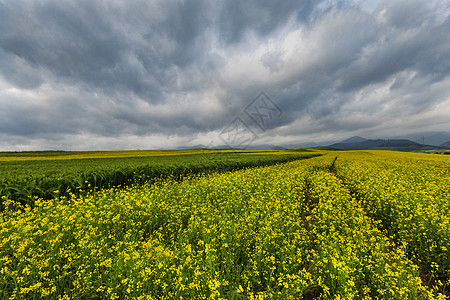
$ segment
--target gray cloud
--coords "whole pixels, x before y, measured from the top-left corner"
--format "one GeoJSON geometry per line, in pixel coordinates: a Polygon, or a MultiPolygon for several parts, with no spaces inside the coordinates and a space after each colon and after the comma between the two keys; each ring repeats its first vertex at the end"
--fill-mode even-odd
{"type": "Polygon", "coordinates": [[[422,129],[448,130],[450,123],[444,116],[449,115],[450,61],[450,3],[446,1],[395,0],[339,1],[333,4],[327,1],[181,1],[49,1],[20,1],[0,1],[0,150],[60,148],[64,149],[174,147],[186,144],[208,144],[236,117],[241,117],[258,135],[261,142],[274,144],[302,142],[306,139],[317,142],[353,135],[387,135],[390,128],[396,128],[396,135],[422,129]],[[247,117],[243,110],[263,90],[284,112],[267,124],[264,132],[247,117]]]}
{"type": "Polygon", "coordinates": [[[322,1],[306,0],[302,1],[288,0],[280,2],[276,2],[268,0],[252,1],[247,1],[231,0],[229,1],[223,1],[219,7],[220,11],[218,17],[218,28],[219,36],[225,45],[237,43],[241,41],[249,31],[255,33],[260,37],[264,37],[275,31],[280,27],[285,25],[286,21],[292,18],[303,23],[311,21],[314,12],[322,1]]]}

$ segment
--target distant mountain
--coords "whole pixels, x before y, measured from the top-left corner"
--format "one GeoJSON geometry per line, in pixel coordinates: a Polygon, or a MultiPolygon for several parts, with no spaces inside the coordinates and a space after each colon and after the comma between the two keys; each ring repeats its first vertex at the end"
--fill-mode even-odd
{"type": "MultiPolygon", "coordinates": [[[[393,139],[389,140],[377,139],[371,139],[367,140],[364,140],[360,142],[352,143],[348,143],[342,142],[333,144],[328,146],[328,147],[346,150],[367,150],[377,148],[403,148],[403,150],[417,148],[421,146],[420,144],[409,140],[403,139],[393,139]]],[[[359,139],[354,139],[357,140],[359,139]]]]}
{"type": "Polygon", "coordinates": [[[439,146],[450,147],[450,141],[448,141],[444,143],[439,146]]]}
{"type": "Polygon", "coordinates": [[[402,136],[401,138],[409,139],[410,140],[418,143],[421,144],[425,143],[425,145],[429,145],[438,146],[443,144],[450,140],[450,132],[443,132],[445,131],[439,132],[430,131],[428,132],[424,132],[402,136]]]}
{"type": "MultiPolygon", "coordinates": [[[[198,144],[200,145],[179,147],[176,149],[233,149],[233,147],[226,145],[220,145],[212,147],[204,146],[206,145],[198,144]]],[[[263,144],[259,145],[251,145],[246,147],[242,147],[242,149],[267,149],[278,150],[283,150],[287,149],[287,148],[275,145],[267,144],[263,144]]],[[[237,149],[241,149],[241,148],[238,147],[237,149]]]]}
{"type": "Polygon", "coordinates": [[[314,142],[302,142],[304,143],[290,144],[282,144],[282,147],[289,149],[303,148],[318,147],[322,145],[323,144],[319,144],[314,142]]]}
{"type": "Polygon", "coordinates": [[[286,148],[279,146],[267,144],[263,144],[261,145],[249,146],[248,149],[264,149],[281,150],[285,150],[286,148]]]}
{"type": "Polygon", "coordinates": [[[347,150],[366,150],[383,144],[383,140],[379,139],[375,140],[366,140],[359,142],[354,143],[344,142],[337,143],[327,146],[327,147],[340,149],[347,150]]]}
{"type": "Polygon", "coordinates": [[[352,137],[347,139],[340,142],[338,143],[343,143],[345,144],[350,143],[354,144],[356,143],[360,143],[368,140],[368,139],[358,136],[354,136],[352,137]]]}
{"type": "Polygon", "coordinates": [[[183,146],[176,148],[179,149],[204,149],[208,148],[207,146],[200,144],[193,146],[183,146]]]}
{"type": "Polygon", "coordinates": [[[415,148],[423,145],[410,140],[404,139],[389,139],[387,140],[383,140],[383,144],[376,147],[379,147],[402,147],[406,147],[415,148]]]}

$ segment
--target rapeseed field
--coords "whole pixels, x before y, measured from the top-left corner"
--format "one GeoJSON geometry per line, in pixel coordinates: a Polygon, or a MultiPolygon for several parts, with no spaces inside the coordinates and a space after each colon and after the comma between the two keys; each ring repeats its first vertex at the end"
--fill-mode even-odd
{"type": "Polygon", "coordinates": [[[142,183],[166,176],[181,177],[195,173],[203,173],[235,170],[246,167],[265,166],[319,155],[320,151],[256,150],[185,149],[187,150],[157,150],[123,151],[46,151],[24,152],[0,152],[0,211],[4,210],[1,195],[20,203],[33,205],[35,197],[49,199],[60,196],[67,196],[71,193],[81,194],[85,191],[135,183],[142,183]]]}
{"type": "Polygon", "coordinates": [[[193,174],[182,179],[166,177],[150,182],[97,190],[83,195],[70,195],[44,201],[36,198],[34,209],[27,206],[17,209],[18,203],[3,197],[6,210],[0,214],[0,299],[414,299],[448,299],[449,277],[449,205],[450,161],[447,157],[377,151],[340,151],[325,153],[321,156],[263,167],[256,167],[221,173],[193,174]]]}

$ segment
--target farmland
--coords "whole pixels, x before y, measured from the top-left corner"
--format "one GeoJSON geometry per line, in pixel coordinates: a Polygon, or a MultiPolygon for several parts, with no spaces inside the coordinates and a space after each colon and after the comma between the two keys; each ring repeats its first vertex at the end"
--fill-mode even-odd
{"type": "MultiPolygon", "coordinates": [[[[318,155],[314,152],[304,153],[284,151],[258,150],[198,150],[161,150],[139,151],[103,151],[69,152],[59,151],[0,153],[0,195],[24,204],[33,204],[35,197],[49,199],[56,197],[72,195],[101,188],[136,183],[142,183],[156,178],[167,177],[179,178],[189,174],[233,170],[245,167],[268,165],[318,155]]],[[[4,209],[0,200],[0,211],[4,209]]]]}
{"type": "MultiPolygon", "coordinates": [[[[20,201],[3,199],[6,210],[1,213],[0,234],[0,299],[9,299],[295,299],[448,299],[450,271],[450,158],[446,156],[379,151],[311,151],[305,152],[276,151],[251,153],[229,153],[201,163],[201,168],[194,168],[198,154],[163,155],[151,158],[153,165],[168,165],[172,171],[176,165],[190,166],[180,176],[162,172],[108,187],[88,190],[96,181],[86,183],[86,193],[59,194],[18,209],[20,201]]],[[[85,158],[71,158],[60,162],[74,161],[74,170],[85,158]]]]}

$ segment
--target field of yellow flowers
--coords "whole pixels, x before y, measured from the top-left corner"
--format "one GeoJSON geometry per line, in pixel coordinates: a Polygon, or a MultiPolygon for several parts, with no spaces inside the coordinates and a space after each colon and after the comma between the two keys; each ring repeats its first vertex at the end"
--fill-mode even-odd
{"type": "Polygon", "coordinates": [[[346,153],[336,161],[335,168],[337,174],[357,196],[369,216],[379,222],[379,228],[385,231],[392,240],[405,244],[405,250],[414,263],[420,267],[422,275],[434,281],[439,285],[444,285],[447,279],[447,291],[450,274],[450,160],[449,156],[399,153],[384,151],[369,151],[367,152],[352,152],[346,153]]]}
{"type": "MultiPolygon", "coordinates": [[[[193,174],[182,181],[166,178],[152,183],[105,189],[85,195],[75,195],[47,201],[36,200],[34,208],[7,209],[0,214],[0,299],[315,299],[448,299],[450,264],[448,249],[450,239],[449,214],[450,158],[436,155],[412,154],[382,151],[330,151],[321,156],[272,166],[249,168],[225,173],[193,174]]],[[[3,198],[7,208],[18,204],[3,198]]]]}

